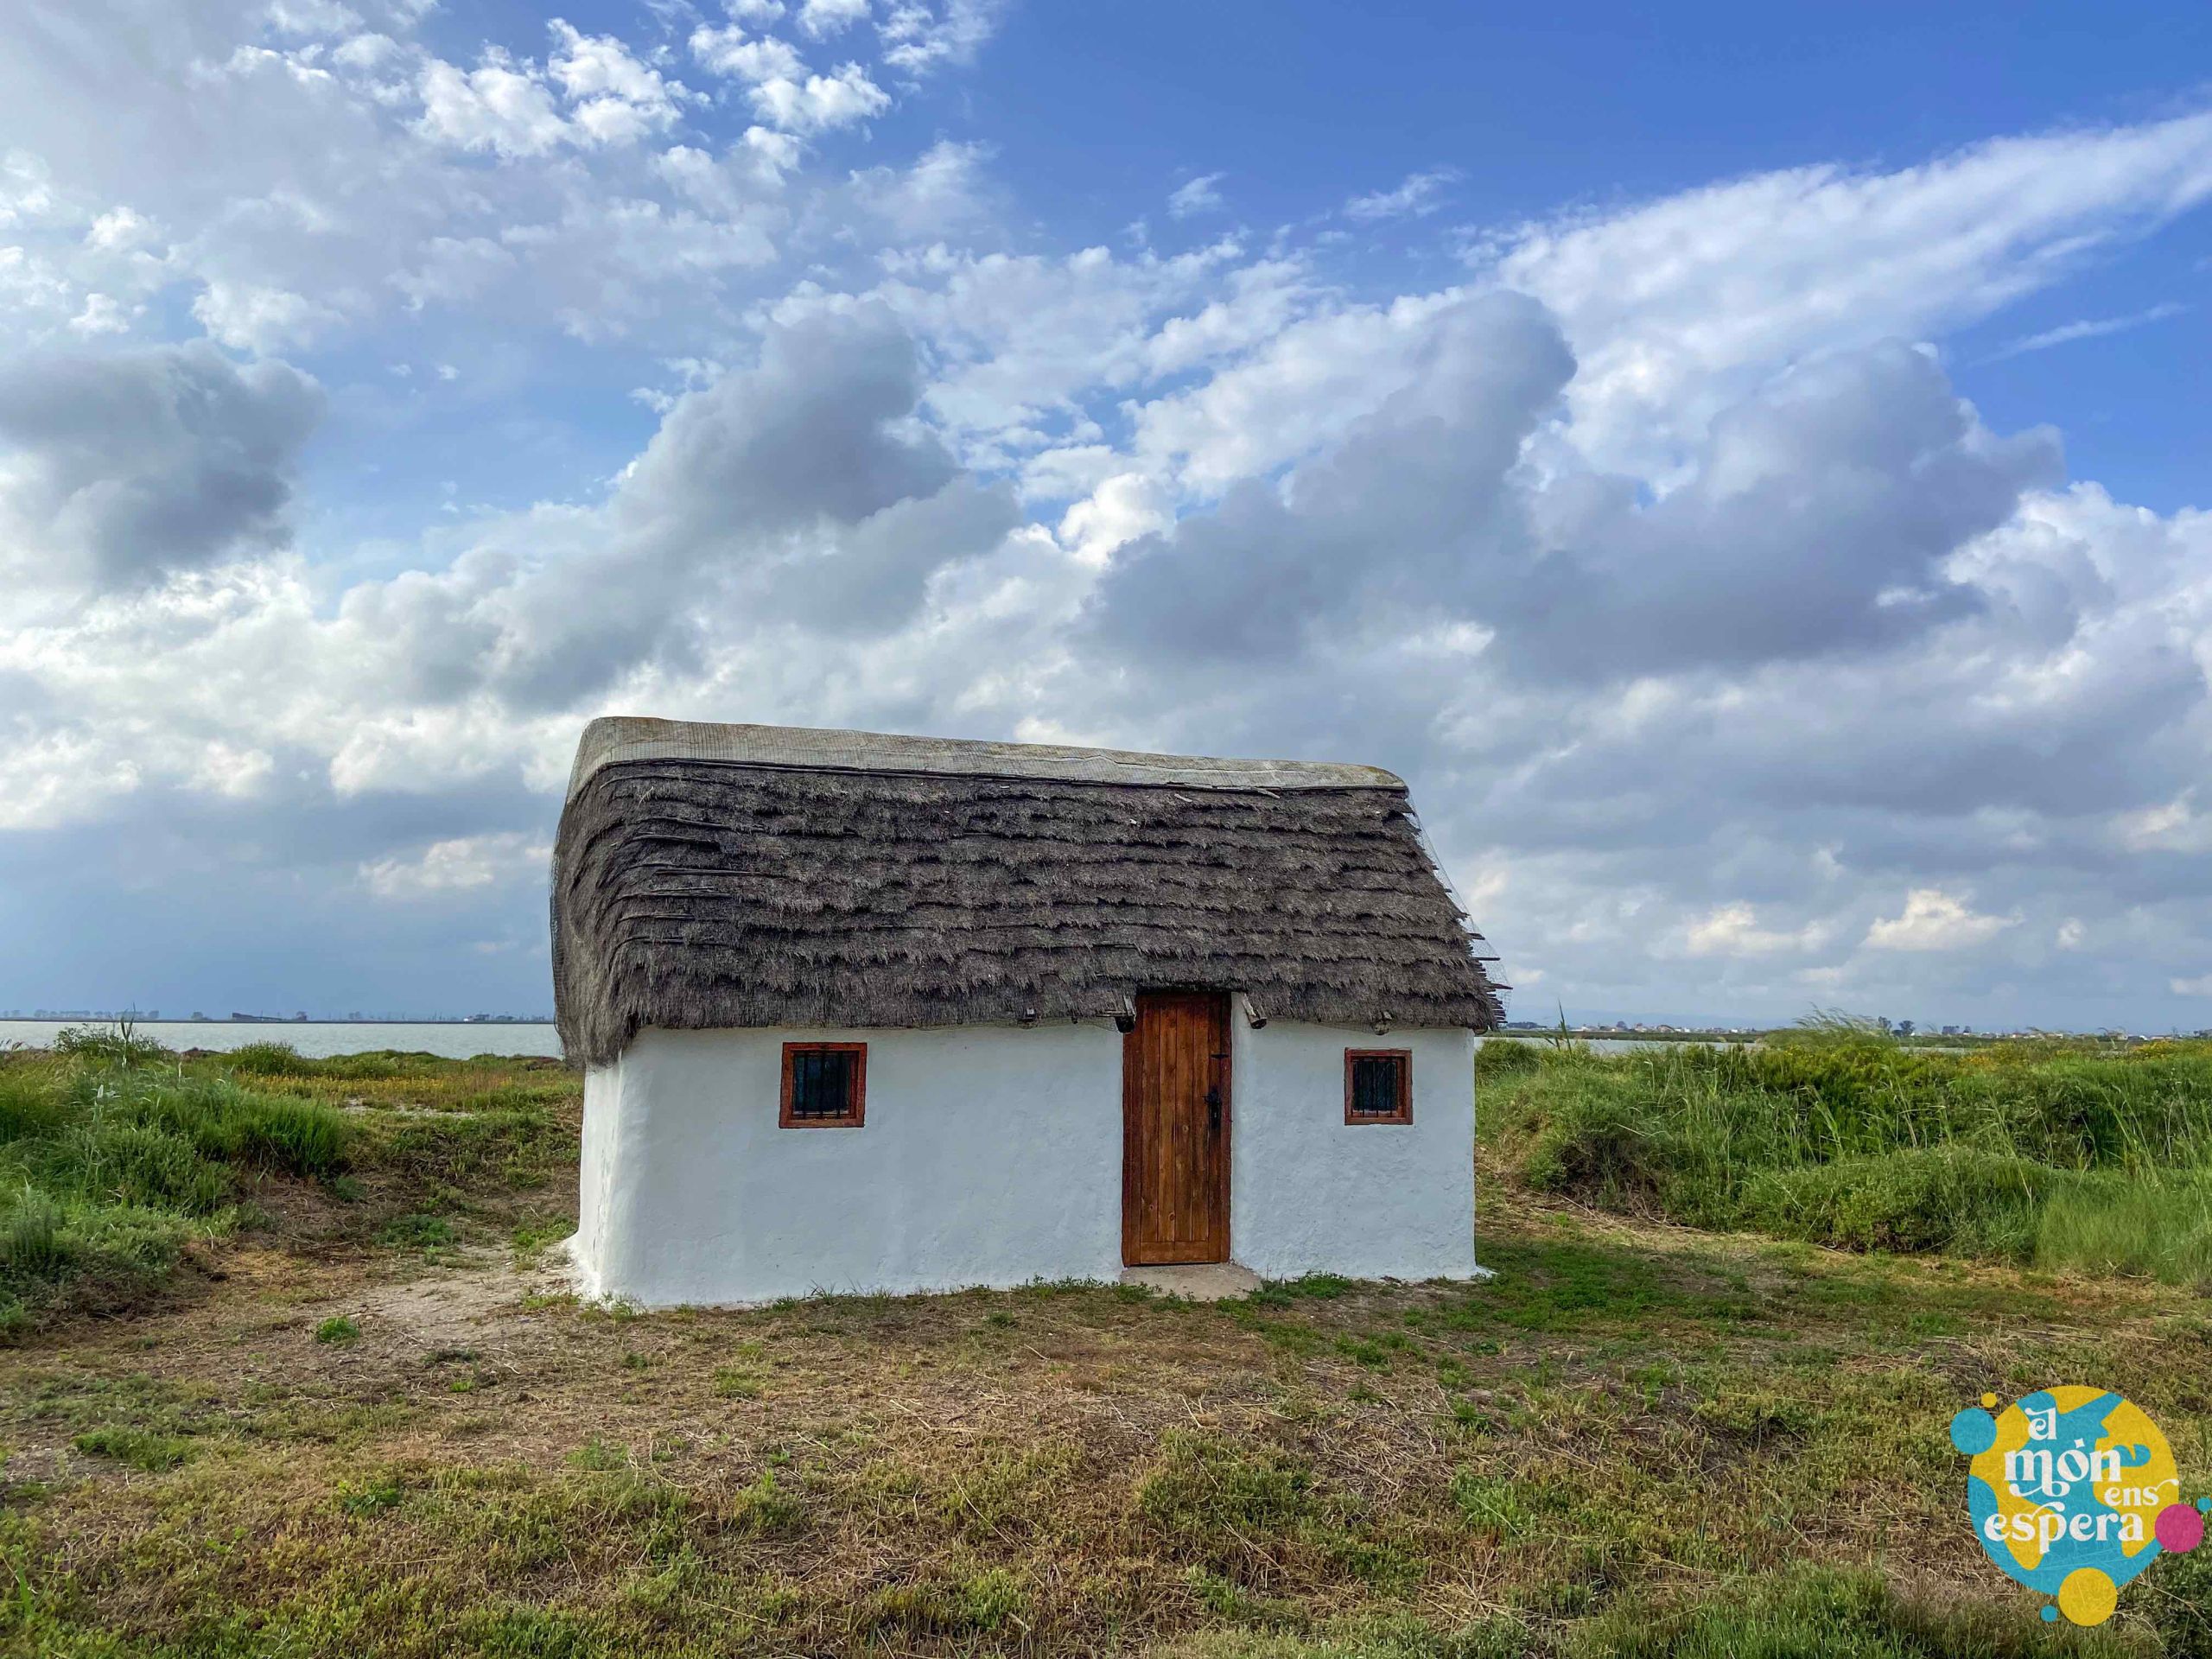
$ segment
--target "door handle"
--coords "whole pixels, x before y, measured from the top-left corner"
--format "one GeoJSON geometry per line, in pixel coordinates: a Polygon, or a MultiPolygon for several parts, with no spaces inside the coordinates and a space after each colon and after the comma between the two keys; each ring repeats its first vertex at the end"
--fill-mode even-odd
{"type": "Polygon", "coordinates": [[[1208,1089],[1205,1099],[1208,1109],[1209,1132],[1218,1135],[1222,1127],[1222,1099],[1218,1085],[1208,1089]]]}

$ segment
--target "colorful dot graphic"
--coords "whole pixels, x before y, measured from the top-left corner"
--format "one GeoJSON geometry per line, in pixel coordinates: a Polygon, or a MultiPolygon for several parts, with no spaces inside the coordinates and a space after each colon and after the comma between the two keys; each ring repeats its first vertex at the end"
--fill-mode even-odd
{"type": "Polygon", "coordinates": [[[2109,1618],[2117,1606],[2118,1587],[2109,1574],[2094,1568],[2082,1568],[2067,1574],[2058,1592],[2058,1608],[2074,1624],[2085,1626],[2101,1624],[2109,1618]]]}
{"type": "Polygon", "coordinates": [[[1996,1421],[1988,1410],[1969,1408],[1958,1412],[1951,1421],[1949,1430],[1951,1442],[1958,1451],[1969,1456],[1975,1456],[1988,1451],[1995,1443],[1999,1433],[1996,1421]]]}
{"type": "Polygon", "coordinates": [[[2196,1506],[2178,1503],[2167,1505],[2157,1516],[2154,1535],[2158,1546],[2170,1552],[2182,1554],[2194,1550],[2202,1541],[2205,1523],[2202,1510],[2203,1499],[2196,1506]]]}

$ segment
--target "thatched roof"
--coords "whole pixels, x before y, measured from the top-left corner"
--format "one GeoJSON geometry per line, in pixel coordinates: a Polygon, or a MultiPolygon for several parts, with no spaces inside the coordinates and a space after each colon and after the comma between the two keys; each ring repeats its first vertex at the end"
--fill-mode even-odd
{"type": "Polygon", "coordinates": [[[1418,830],[1402,781],[1379,769],[626,719],[594,721],[581,743],[554,854],[552,908],[556,996],[563,1041],[572,1058],[607,1062],[642,1027],[920,1027],[1118,1015],[1147,988],[1243,990],[1262,1017],[1335,1024],[1491,1027],[1503,1014],[1465,918],[1418,830]]]}

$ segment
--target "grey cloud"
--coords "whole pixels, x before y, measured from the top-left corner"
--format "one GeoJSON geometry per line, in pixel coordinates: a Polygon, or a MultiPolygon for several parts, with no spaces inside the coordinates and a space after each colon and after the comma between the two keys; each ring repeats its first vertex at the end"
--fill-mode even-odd
{"type": "Polygon", "coordinates": [[[1999,439],[1984,429],[1929,356],[1894,342],[1806,364],[1717,419],[1692,480],[1647,506],[1633,504],[1625,487],[1590,480],[1536,503],[1553,550],[1523,581],[1506,587],[1503,649],[1513,662],[1536,672],[1605,679],[1693,665],[1724,667],[1885,647],[1973,612],[1984,601],[1979,590],[1948,578],[1942,566],[1961,547],[2011,518],[2025,488],[2056,482],[2063,470],[2056,441],[2043,432],[1999,439]]]}
{"type": "Polygon", "coordinates": [[[764,572],[746,596],[758,614],[801,624],[817,632],[836,636],[874,634],[893,629],[916,614],[931,577],[948,562],[972,556],[994,546],[1020,523],[1020,514],[1007,487],[986,486],[963,475],[930,494],[893,502],[833,539],[800,548],[788,561],[764,572]]]}
{"type": "Polygon", "coordinates": [[[912,341],[886,310],[870,307],[854,314],[819,313],[799,325],[771,327],[756,367],[681,397],[623,484],[614,511],[626,526],[698,536],[755,537],[828,520],[850,525],[900,500],[931,494],[955,478],[957,464],[933,435],[893,429],[912,414],[922,388],[912,341]]]}
{"type": "Polygon", "coordinates": [[[279,361],[236,366],[209,345],[196,344],[97,356],[42,356],[22,359],[0,371],[0,447],[10,452],[0,515],[13,529],[8,552],[21,575],[40,584],[126,586],[289,541],[293,482],[300,449],[320,420],[323,395],[314,381],[279,361]]]}
{"type": "Polygon", "coordinates": [[[1573,361],[1554,321],[1533,300],[1498,293],[1466,301],[1435,318],[1421,374],[1356,425],[1337,447],[1300,468],[1286,489],[1262,480],[1236,486],[1217,508],[1129,544],[1100,584],[1090,622],[1097,639],[1136,659],[1255,659],[1295,650],[1312,633],[1342,633],[1382,607],[1429,610],[1440,601],[1464,611],[1488,574],[1529,552],[1525,504],[1512,475],[1521,447],[1573,375],[1573,361]]]}
{"type": "MultiPolygon", "coordinates": [[[[1554,322],[1534,300],[1490,294],[1439,315],[1415,378],[1281,486],[1263,480],[1239,484],[1218,505],[1128,545],[1100,585],[1090,624],[1098,642],[1135,661],[1256,660],[1355,634],[1369,624],[1465,620],[1496,629],[1497,656],[1521,677],[1604,681],[1692,668],[1726,669],[1889,648],[1979,610],[1986,595],[1945,569],[1960,549],[2011,518],[2024,489],[2058,478],[2056,442],[2043,432],[2002,439],[1987,432],[1926,354],[1896,343],[1803,365],[1718,418],[1687,482],[1653,500],[1634,481],[1583,471],[1569,454],[1525,462],[1522,449],[1555,404],[1573,366],[1554,322]]],[[[2046,627],[2070,627],[2062,594],[2038,593],[2046,627]]]]}
{"type": "Polygon", "coordinates": [[[388,695],[408,703],[448,704],[477,690],[500,639],[500,622],[482,604],[482,589],[494,585],[499,578],[479,575],[486,561],[480,553],[465,556],[451,571],[436,574],[410,570],[383,582],[363,582],[346,590],[340,604],[340,626],[353,636],[364,678],[380,682],[388,695]]]}
{"type": "MultiPolygon", "coordinates": [[[[2043,976],[2062,921],[2144,911],[2144,973],[2158,981],[2191,957],[2183,915],[2203,883],[2180,855],[2133,853],[2113,838],[2110,814],[2173,799],[2201,773],[2207,690],[2177,598],[2185,539],[2066,497],[2021,512],[2029,492],[2059,482],[2062,457],[2050,435],[1993,435],[1923,352],[1894,343],[1804,362],[1719,416],[1687,474],[1664,492],[1584,468],[1541,427],[1552,399],[1497,370],[1537,335],[1473,308],[1456,313],[1411,388],[1278,487],[1255,483],[1122,550],[1077,632],[1104,720],[1154,740],[1215,741],[1269,752],[1380,759],[1408,774],[1465,888],[1504,872],[1476,907],[1540,1012],[1558,984],[1655,1014],[1670,1011],[1652,965],[1695,954],[1699,991],[1671,1011],[1788,1013],[1826,1002],[1986,1020],[2027,995],[2012,976],[2043,976]],[[1960,953],[1859,953],[1869,924],[1924,886],[1970,898],[1978,912],[2020,920],[1960,953]],[[1709,925],[1748,906],[1757,912],[1739,961],[1709,925]],[[1425,645],[1453,621],[1479,626],[1488,646],[1425,645]]],[[[2069,1018],[2127,1017],[2114,998],[2069,1018]]]]}
{"type": "Polygon", "coordinates": [[[1979,620],[1936,632],[1912,651],[1862,661],[1778,665],[1738,680],[1703,672],[1686,677],[1662,720],[1608,730],[1599,722],[1607,703],[1564,697],[1546,709],[1550,728],[1573,735],[1528,783],[1542,792],[1528,827],[1534,834],[1546,812],[1572,810],[1577,822],[1605,823],[1623,841],[1647,841],[1665,832],[1636,801],[1669,802],[1700,823],[1713,814],[1836,810],[1936,820],[1991,812],[2024,813],[2056,824],[2169,799],[2201,770],[2202,740],[2189,726],[2207,707],[2203,671],[2155,617],[2103,622],[2053,646],[1979,620]],[[2069,658],[2065,673],[2047,671],[2056,652],[2069,658]],[[1700,779],[1699,795],[1684,798],[1683,777],[1700,779]]]}
{"type": "Polygon", "coordinates": [[[493,525],[449,570],[352,589],[340,616],[365,636],[379,667],[427,698],[450,699],[485,689],[521,710],[566,708],[649,664],[677,674],[697,669],[706,652],[772,621],[798,621],[830,634],[880,633],[912,620],[934,571],[989,550],[1019,522],[1008,492],[976,484],[913,416],[921,389],[913,342],[885,312],[865,309],[771,329],[757,365],[683,397],[603,506],[579,512],[542,509],[493,525]]]}

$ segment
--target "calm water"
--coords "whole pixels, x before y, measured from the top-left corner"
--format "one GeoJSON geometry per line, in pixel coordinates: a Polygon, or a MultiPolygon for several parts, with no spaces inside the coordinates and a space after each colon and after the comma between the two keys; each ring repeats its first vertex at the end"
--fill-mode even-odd
{"type": "MultiPolygon", "coordinates": [[[[232,1050],[258,1040],[287,1043],[303,1056],[318,1057],[385,1049],[427,1052],[444,1058],[464,1058],[480,1054],[559,1057],[562,1051],[556,1027],[550,1024],[487,1023],[367,1024],[344,1022],[234,1022],[231,1021],[144,1021],[135,1029],[173,1049],[232,1050]]],[[[56,1034],[72,1023],[101,1024],[98,1022],[0,1020],[0,1045],[49,1046],[56,1034]]]]}

